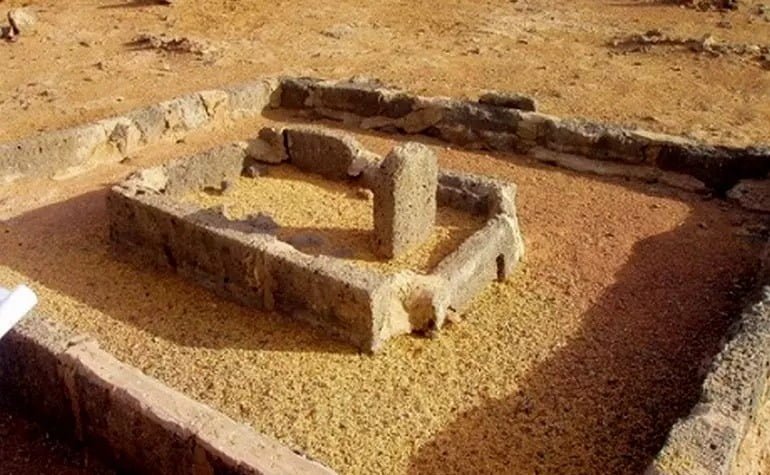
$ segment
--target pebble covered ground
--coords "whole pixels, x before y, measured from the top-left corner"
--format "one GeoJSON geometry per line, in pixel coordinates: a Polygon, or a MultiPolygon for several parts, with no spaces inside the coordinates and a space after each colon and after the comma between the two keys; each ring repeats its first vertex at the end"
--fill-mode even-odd
{"type": "Polygon", "coordinates": [[[214,208],[222,211],[229,220],[247,220],[275,233],[278,238],[309,254],[324,254],[347,259],[356,264],[372,267],[387,273],[408,269],[422,273],[427,273],[485,223],[485,218],[445,207],[438,208],[436,225],[432,234],[426,242],[396,259],[389,260],[378,257],[373,251],[372,236],[373,224],[371,192],[343,182],[335,182],[316,175],[304,173],[288,164],[265,169],[266,175],[255,178],[241,177],[230,186],[224,194],[200,190],[183,198],[207,209],[214,208]]]}
{"type": "Polygon", "coordinates": [[[770,74],[752,55],[718,54],[674,46],[642,47],[637,51],[620,51],[612,46],[614,39],[656,30],[666,36],[702,42],[707,37],[720,44],[770,46],[770,17],[766,0],[741,0],[736,11],[701,11],[658,0],[458,0],[419,2],[404,0],[237,0],[175,1],[168,5],[150,0],[5,0],[0,3],[0,23],[13,7],[28,6],[37,16],[36,30],[0,47],[0,63],[4,66],[0,81],[0,142],[101,118],[185,93],[246,81],[265,75],[300,75],[340,79],[362,74],[425,95],[475,96],[490,88],[534,95],[545,113],[619,123],[739,145],[770,142],[770,74]],[[180,47],[164,48],[157,44],[176,40],[180,47]]]}
{"type": "MultiPolygon", "coordinates": [[[[529,162],[433,146],[443,167],[511,180],[519,186],[518,209],[527,247],[526,258],[510,281],[490,286],[470,304],[463,321],[446,327],[434,340],[408,335],[392,340],[380,355],[366,356],[287,316],[248,309],[223,300],[172,274],[137,268],[114,259],[109,252],[103,188],[95,178],[91,191],[0,221],[0,282],[29,280],[42,297],[41,309],[70,325],[96,336],[108,351],[160,380],[325,462],[343,474],[376,473],[440,474],[451,473],[640,473],[663,442],[668,427],[696,401],[703,369],[736,312],[738,301],[753,277],[763,240],[755,218],[717,200],[623,180],[583,176],[529,162]]],[[[362,142],[379,153],[386,152],[393,142],[374,136],[361,136],[362,142]]]]}

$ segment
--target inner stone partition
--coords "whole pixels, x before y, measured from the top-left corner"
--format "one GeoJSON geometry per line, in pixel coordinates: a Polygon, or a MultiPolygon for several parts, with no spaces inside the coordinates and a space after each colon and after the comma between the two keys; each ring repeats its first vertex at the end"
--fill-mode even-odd
{"type": "Polygon", "coordinates": [[[436,215],[436,191],[438,184],[438,167],[436,157],[428,147],[415,143],[407,143],[395,147],[385,158],[379,168],[373,187],[374,205],[373,210],[375,251],[384,258],[398,257],[423,242],[428,238],[435,223],[436,215]]]}

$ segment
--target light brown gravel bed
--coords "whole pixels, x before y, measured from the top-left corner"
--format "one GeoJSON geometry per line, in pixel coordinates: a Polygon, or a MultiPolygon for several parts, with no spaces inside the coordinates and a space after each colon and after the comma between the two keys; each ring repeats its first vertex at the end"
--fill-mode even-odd
{"type": "MultiPolygon", "coordinates": [[[[435,339],[401,336],[375,357],[360,355],[316,331],[277,314],[262,313],[227,302],[175,276],[116,262],[108,253],[104,191],[94,191],[0,223],[0,282],[31,279],[42,297],[42,309],[69,324],[95,335],[109,351],[153,376],[324,461],[342,473],[639,473],[661,444],[668,428],[698,398],[699,370],[728,325],[741,287],[754,272],[761,240],[750,231],[751,218],[717,201],[616,180],[599,180],[549,168],[472,153],[436,148],[443,166],[508,179],[519,184],[519,211],[528,254],[513,280],[493,285],[472,302],[463,322],[449,327],[435,339]]],[[[391,143],[386,140],[365,136],[361,140],[382,154],[391,143]]]]}
{"type": "Polygon", "coordinates": [[[440,261],[455,249],[476,230],[483,225],[485,218],[442,207],[437,209],[437,222],[433,232],[426,242],[393,260],[381,259],[373,252],[372,239],[373,224],[371,195],[348,183],[331,181],[319,176],[305,173],[289,165],[268,167],[265,176],[254,178],[242,177],[230,185],[224,194],[212,193],[202,190],[188,194],[182,199],[205,208],[221,209],[229,220],[244,220],[259,214],[264,218],[272,219],[278,226],[275,230],[277,238],[292,243],[305,253],[331,255],[347,259],[356,264],[371,267],[386,273],[407,269],[422,273],[430,272],[440,261]]]}

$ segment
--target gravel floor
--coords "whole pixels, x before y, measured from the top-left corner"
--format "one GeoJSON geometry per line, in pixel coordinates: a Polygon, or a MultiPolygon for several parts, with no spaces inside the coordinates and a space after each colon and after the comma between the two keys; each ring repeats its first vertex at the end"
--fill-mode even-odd
{"type": "Polygon", "coordinates": [[[310,254],[325,254],[347,259],[356,264],[372,267],[387,273],[407,269],[426,273],[484,224],[486,218],[443,207],[438,209],[435,230],[427,241],[410,252],[391,260],[381,259],[373,252],[372,237],[373,222],[371,193],[342,182],[334,182],[315,175],[304,173],[289,165],[269,167],[266,175],[253,179],[242,177],[231,185],[225,194],[212,193],[201,190],[183,198],[203,207],[223,210],[229,220],[255,220],[254,215],[275,224],[274,231],[277,237],[310,254]]]}
{"type": "MultiPolygon", "coordinates": [[[[718,201],[626,181],[591,178],[518,160],[435,147],[443,166],[511,180],[519,185],[519,212],[527,246],[526,259],[511,281],[493,285],[472,302],[463,322],[450,326],[435,339],[406,336],[391,341],[383,353],[373,357],[356,354],[351,348],[286,317],[243,308],[220,299],[178,277],[117,262],[108,254],[104,193],[94,181],[92,191],[0,222],[0,282],[31,279],[42,297],[43,310],[96,337],[116,356],[177,388],[325,462],[342,473],[632,473],[641,471],[663,442],[667,429],[697,398],[703,366],[730,322],[739,298],[753,275],[762,241],[756,219],[718,201]]],[[[361,141],[382,154],[392,143],[388,140],[366,135],[361,141]]]]}

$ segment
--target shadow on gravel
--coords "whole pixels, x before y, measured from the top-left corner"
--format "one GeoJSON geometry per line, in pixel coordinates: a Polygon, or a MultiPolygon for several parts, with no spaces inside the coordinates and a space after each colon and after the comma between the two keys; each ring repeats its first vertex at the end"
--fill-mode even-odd
{"type": "Polygon", "coordinates": [[[705,254],[698,254],[692,241],[697,240],[704,218],[696,210],[678,229],[637,242],[629,260],[616,275],[616,283],[607,289],[584,316],[582,330],[518,383],[519,392],[502,399],[490,401],[461,415],[429,442],[418,449],[410,461],[410,475],[458,473],[491,474],[576,473],[619,474],[642,473],[664,442],[669,428],[696,403],[709,359],[718,351],[721,339],[741,308],[740,299],[753,286],[755,263],[729,249],[729,244],[716,242],[705,254]],[[746,261],[737,266],[730,261],[735,259],[746,261]]]}
{"type": "MultiPolygon", "coordinates": [[[[520,390],[460,414],[429,441],[414,449],[409,468],[410,474],[480,473],[640,473],[661,446],[671,425],[688,411],[698,397],[704,369],[740,307],[740,298],[749,287],[757,266],[757,256],[763,237],[736,237],[739,222],[752,220],[733,208],[722,210],[689,194],[689,212],[677,228],[635,242],[627,260],[581,317],[582,329],[515,384],[520,390]]],[[[169,272],[142,270],[114,259],[109,251],[104,189],[39,209],[0,224],[0,263],[103,314],[96,317],[116,319],[184,347],[327,353],[355,355],[355,350],[302,323],[278,314],[261,312],[229,303],[169,272]]],[[[572,172],[488,153],[483,159],[490,174],[518,178],[510,164],[549,171],[548,175],[523,176],[519,205],[524,232],[530,246],[525,264],[534,276],[552,279],[582,265],[581,256],[596,265],[597,240],[579,233],[604,228],[579,225],[580,220],[602,220],[601,202],[586,201],[569,210],[561,209],[577,199],[570,187],[582,180],[563,180],[572,172]],[[569,244],[563,254],[551,254],[548,240],[561,239],[569,244]],[[566,211],[582,213],[571,229],[564,222],[566,211]],[[533,198],[542,196],[569,196],[556,205],[533,198]]],[[[635,182],[604,178],[595,179],[670,198],[677,195],[635,182]]],[[[627,216],[655,216],[654,212],[628,209],[627,216]]],[[[575,286],[591,294],[592,286],[604,278],[575,286]]],[[[445,161],[453,166],[464,167],[463,161],[445,161]]]]}
{"type": "Polygon", "coordinates": [[[108,240],[108,221],[106,211],[106,189],[81,195],[66,201],[38,209],[0,224],[0,249],[13,251],[0,253],[0,265],[5,265],[52,289],[102,313],[106,316],[143,329],[149,334],[172,341],[179,345],[204,348],[235,348],[268,351],[287,351],[355,354],[355,348],[331,338],[327,334],[304,323],[275,312],[263,312],[227,301],[169,271],[137,268],[134,264],[117,260],[110,250],[108,240]]]}

